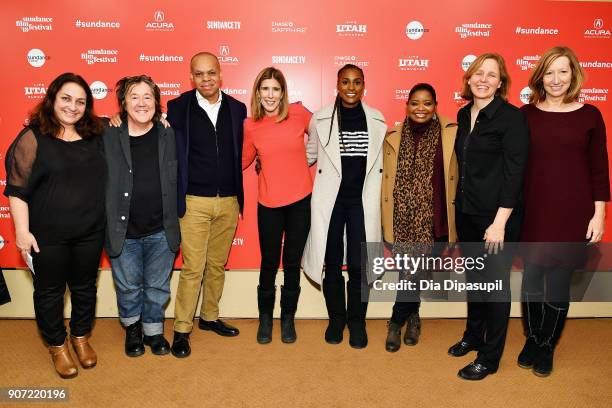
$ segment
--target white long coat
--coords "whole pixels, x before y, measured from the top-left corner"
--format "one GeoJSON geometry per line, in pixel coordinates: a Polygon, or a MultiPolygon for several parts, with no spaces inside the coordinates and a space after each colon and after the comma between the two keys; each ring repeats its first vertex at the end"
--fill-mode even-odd
{"type": "MultiPolygon", "coordinates": [[[[312,164],[316,161],[317,165],[311,201],[311,227],[302,259],[302,266],[308,277],[317,283],[321,285],[329,223],[342,178],[342,170],[340,152],[338,122],[336,117],[334,121],[328,144],[328,138],[333,109],[333,105],[329,105],[314,114],[310,122],[307,149],[308,163],[312,164]]],[[[368,148],[366,166],[366,174],[362,194],[362,200],[364,211],[366,238],[367,242],[381,242],[382,237],[381,220],[381,189],[383,170],[382,147],[387,128],[383,115],[379,111],[368,106],[362,102],[367,122],[368,136],[368,148]]],[[[345,237],[345,260],[346,258],[346,235],[345,237]]]]}

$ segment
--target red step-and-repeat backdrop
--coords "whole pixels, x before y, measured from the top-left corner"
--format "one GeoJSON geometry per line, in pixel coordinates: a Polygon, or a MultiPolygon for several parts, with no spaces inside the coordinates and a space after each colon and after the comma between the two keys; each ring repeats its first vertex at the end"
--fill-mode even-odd
{"type": "MultiPolygon", "coordinates": [[[[340,66],[352,62],[365,70],[367,103],[383,111],[389,125],[403,120],[409,87],[418,82],[430,82],[437,89],[440,113],[453,117],[463,102],[459,96],[463,72],[477,54],[494,50],[505,57],[512,79],[510,101],[517,105],[526,104],[529,94],[526,84],[531,69],[545,50],[555,45],[568,45],[576,51],[588,75],[580,101],[597,105],[612,128],[612,108],[608,93],[612,85],[612,3],[529,0],[481,0],[416,2],[388,0],[372,2],[353,0],[266,1],[234,0],[216,2],[196,0],[159,1],[143,0],[70,1],[66,0],[42,1],[4,0],[1,5],[0,30],[3,45],[0,60],[2,91],[0,101],[0,154],[3,162],[9,144],[22,127],[29,111],[40,101],[53,78],[66,71],[76,72],[88,80],[96,98],[95,109],[99,115],[110,115],[118,110],[113,89],[119,77],[144,73],[153,77],[161,89],[163,104],[190,89],[189,60],[194,53],[206,50],[218,55],[223,71],[223,91],[248,104],[253,80],[262,67],[274,65],[286,73],[291,101],[301,101],[313,112],[334,99],[336,72],[340,66]]],[[[258,268],[259,260],[256,220],[257,180],[252,168],[245,172],[246,208],[234,240],[228,267],[233,269],[258,268]]],[[[0,265],[4,267],[24,266],[15,248],[13,226],[6,197],[0,197],[0,265]]],[[[6,184],[4,169],[0,173],[2,188],[6,184]]]]}

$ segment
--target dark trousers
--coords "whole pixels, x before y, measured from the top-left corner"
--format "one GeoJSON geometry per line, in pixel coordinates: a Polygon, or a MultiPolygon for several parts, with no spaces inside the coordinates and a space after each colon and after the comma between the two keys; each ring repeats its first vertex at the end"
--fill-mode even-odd
{"type": "Polygon", "coordinates": [[[546,302],[559,309],[569,309],[569,304],[571,279],[574,269],[569,267],[546,267],[530,263],[526,261],[524,267],[522,286],[522,301],[529,302],[546,302]]]}
{"type": "MultiPolygon", "coordinates": [[[[466,278],[468,282],[493,282],[498,279],[502,281],[502,290],[490,294],[477,292],[468,292],[467,318],[466,329],[463,336],[463,340],[478,346],[478,355],[476,361],[494,370],[498,368],[505,344],[510,308],[510,297],[509,276],[514,253],[513,248],[507,247],[497,255],[488,254],[485,261],[485,268],[481,271],[471,270],[466,272],[466,278]]],[[[481,257],[485,253],[483,239],[485,231],[494,220],[494,216],[476,216],[457,212],[456,219],[459,241],[467,245],[460,245],[462,257],[481,257]],[[483,243],[478,245],[474,243],[483,243]]],[[[520,214],[514,212],[506,223],[504,242],[516,242],[520,235],[520,229],[522,218],[520,214]]]]}
{"type": "Polygon", "coordinates": [[[83,336],[91,332],[95,313],[96,297],[97,289],[96,284],[101,254],[104,241],[104,230],[78,239],[62,242],[56,244],[41,246],[39,254],[32,251],[34,271],[34,307],[38,327],[44,340],[51,346],[58,346],[63,344],[67,335],[63,320],[64,298],[67,284],[70,291],[72,308],[70,324],[70,333],[75,336],[83,336]]]}
{"type": "Polygon", "coordinates": [[[361,198],[349,199],[338,197],[333,208],[328,231],[325,258],[325,282],[332,284],[339,285],[343,284],[342,270],[344,255],[344,237],[345,227],[347,240],[346,245],[347,267],[349,279],[347,287],[356,290],[362,290],[361,244],[366,241],[364,214],[361,198]]]}
{"type": "MultiPolygon", "coordinates": [[[[417,283],[416,290],[398,290],[396,294],[396,299],[392,312],[391,321],[402,326],[410,314],[419,312],[420,304],[420,292],[419,279],[425,279],[425,271],[421,270],[415,274],[406,276],[402,273],[400,273],[400,279],[405,279],[414,281],[417,283]]],[[[442,237],[434,237],[434,244],[430,254],[429,255],[433,257],[440,256],[448,246],[448,236],[444,236],[442,237]]]]}
{"type": "Polygon", "coordinates": [[[281,247],[284,276],[284,287],[288,290],[298,290],[300,283],[300,269],[301,259],[310,228],[310,194],[308,196],[294,203],[281,207],[271,208],[258,204],[258,228],[261,257],[259,284],[261,290],[269,290],[274,288],[275,280],[281,258],[281,247]]]}

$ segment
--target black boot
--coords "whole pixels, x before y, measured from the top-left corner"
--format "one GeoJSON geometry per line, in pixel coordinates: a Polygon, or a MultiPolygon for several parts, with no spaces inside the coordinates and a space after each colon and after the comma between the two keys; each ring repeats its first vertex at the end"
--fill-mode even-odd
{"type": "MultiPolygon", "coordinates": [[[[517,359],[517,364],[522,368],[529,369],[533,367],[534,360],[538,349],[543,315],[543,302],[522,302],[521,306],[522,310],[522,317],[526,339],[525,344],[517,359]]],[[[527,294],[526,299],[530,298],[529,294],[527,294]]]]}
{"type": "Polygon", "coordinates": [[[259,324],[257,334],[257,342],[260,344],[266,344],[271,342],[272,338],[273,317],[273,313],[275,298],[276,286],[268,290],[263,290],[258,286],[257,292],[258,294],[259,324]]]}
{"type": "Polygon", "coordinates": [[[368,339],[366,329],[366,324],[365,320],[368,304],[368,302],[361,302],[361,288],[354,288],[347,285],[347,317],[349,332],[349,343],[351,347],[360,349],[366,347],[368,343],[368,339]]]}
{"type": "Polygon", "coordinates": [[[143,339],[143,334],[142,321],[138,319],[138,321],[126,327],[125,350],[126,355],[131,357],[135,357],[140,356],[144,354],[145,350],[143,339]]]}
{"type": "Polygon", "coordinates": [[[550,375],[553,369],[553,360],[555,347],[560,337],[567,317],[568,309],[555,307],[545,302],[544,307],[544,313],[542,329],[542,341],[538,348],[533,365],[533,371],[535,375],[542,377],[546,377],[550,375]]]}
{"type": "Polygon", "coordinates": [[[283,343],[292,343],[296,341],[297,337],[294,321],[295,314],[297,309],[297,305],[301,289],[300,287],[294,290],[287,289],[281,285],[281,339],[283,343]]]}
{"type": "Polygon", "coordinates": [[[329,283],[325,278],[323,282],[323,290],[329,318],[328,326],[325,332],[325,339],[328,344],[338,344],[342,342],[343,338],[343,332],[346,325],[346,308],[345,295],[344,278],[338,283],[329,283]]]}

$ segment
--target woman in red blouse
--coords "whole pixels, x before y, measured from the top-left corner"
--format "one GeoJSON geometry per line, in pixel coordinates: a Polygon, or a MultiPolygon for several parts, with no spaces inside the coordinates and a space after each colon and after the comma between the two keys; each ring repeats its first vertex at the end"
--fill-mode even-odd
{"type": "MultiPolygon", "coordinates": [[[[534,242],[594,243],[601,240],[604,230],[605,204],[610,198],[605,126],[600,111],[594,106],[577,102],[584,74],[573,51],[566,47],[555,47],[545,52],[528,80],[532,93],[529,104],[521,108],[528,120],[531,133],[531,143],[524,187],[525,214],[521,241],[534,242]]],[[[552,373],[554,348],[561,334],[568,311],[571,274],[579,265],[573,258],[576,251],[567,251],[567,245],[563,251],[547,252],[545,256],[526,256],[522,288],[523,316],[527,338],[525,345],[518,358],[518,365],[524,368],[533,368],[534,374],[544,377],[552,373]]]]}
{"type": "Polygon", "coordinates": [[[284,343],[293,343],[296,339],[294,317],[300,292],[300,267],[302,255],[310,227],[310,197],[312,189],[312,179],[306,158],[305,139],[312,114],[299,103],[289,104],[286,81],[281,71],[273,67],[267,67],[260,72],[255,81],[251,98],[251,117],[245,119],[242,163],[244,169],[250,166],[257,155],[261,168],[258,177],[258,227],[261,256],[261,264],[258,290],[259,328],[257,334],[257,343],[264,344],[271,342],[272,318],[276,292],[275,281],[282,253],[284,284],[281,288],[281,338],[284,343]]]}

